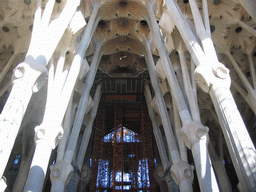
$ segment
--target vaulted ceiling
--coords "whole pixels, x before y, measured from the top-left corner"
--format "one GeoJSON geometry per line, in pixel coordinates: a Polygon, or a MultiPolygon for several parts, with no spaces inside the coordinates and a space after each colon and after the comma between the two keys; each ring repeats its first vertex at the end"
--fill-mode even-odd
{"type": "MultiPolygon", "coordinates": [[[[156,59],[160,55],[155,47],[150,27],[147,8],[144,0],[107,0],[101,2],[101,6],[98,12],[93,37],[86,54],[89,63],[90,58],[94,54],[95,48],[98,42],[103,42],[102,48],[103,56],[100,63],[98,75],[102,77],[129,78],[139,77],[140,74],[147,73],[147,66],[144,58],[145,48],[142,41],[144,37],[150,41],[152,45],[152,53],[156,59]]],[[[253,62],[256,63],[256,50],[255,46],[256,38],[247,28],[256,29],[256,24],[243,7],[235,0],[208,0],[210,25],[213,40],[220,60],[229,68],[233,82],[244,88],[233,66],[225,53],[230,52],[236,60],[240,68],[251,83],[252,81],[248,55],[252,55],[253,62]]],[[[2,108],[11,89],[11,77],[13,68],[23,60],[28,48],[33,28],[33,22],[34,14],[36,9],[37,1],[25,0],[0,0],[0,104],[2,108]]],[[[163,1],[157,0],[154,7],[156,20],[163,36],[163,40],[169,53],[173,65],[179,66],[178,58],[176,50],[178,44],[182,40],[177,29],[172,24],[170,18],[170,14],[163,1]]],[[[209,96],[198,89],[198,100],[204,124],[210,124],[217,126],[214,114],[214,110],[209,96]]],[[[249,106],[239,92],[235,85],[231,87],[232,91],[244,119],[252,133],[255,128],[255,116],[249,106]]],[[[70,54],[66,54],[66,60],[71,59],[74,55],[74,44],[78,42],[84,27],[74,34],[70,27],[66,31],[58,47],[54,56],[57,58],[61,47],[67,46],[70,54]]],[[[80,8],[83,14],[85,21],[88,22],[94,5],[93,1],[86,1],[82,0],[80,8]]],[[[178,0],[177,3],[189,22],[193,23],[193,19],[188,0],[178,0]]],[[[56,0],[52,17],[52,19],[57,18],[65,5],[66,0],[56,0]]],[[[187,51],[186,59],[189,69],[191,64],[189,55],[187,51]]],[[[201,1],[197,1],[199,9],[203,9],[201,1]]],[[[42,8],[44,8],[48,0],[43,0],[42,8]]],[[[165,84],[165,79],[161,79],[162,85],[168,88],[165,84]]],[[[35,103],[30,104],[36,108],[41,108],[35,103]]]]}

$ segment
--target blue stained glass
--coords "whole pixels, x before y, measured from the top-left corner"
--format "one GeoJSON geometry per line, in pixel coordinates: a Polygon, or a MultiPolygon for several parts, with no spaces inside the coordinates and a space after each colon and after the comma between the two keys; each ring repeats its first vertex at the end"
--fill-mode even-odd
{"type": "MultiPolygon", "coordinates": [[[[135,142],[140,142],[138,138],[138,134],[127,128],[123,127],[123,142],[128,142],[126,143],[135,142]]],[[[112,131],[112,132],[106,135],[103,140],[105,141],[103,142],[112,142],[114,139],[115,131],[112,131]]],[[[119,128],[116,132],[116,136],[117,136],[116,140],[117,142],[121,142],[121,128],[119,128]]]]}
{"type": "MultiPolygon", "coordinates": [[[[131,190],[133,184],[137,184],[138,189],[139,188],[149,188],[150,186],[149,173],[148,164],[148,160],[144,158],[138,161],[138,170],[134,172],[130,172],[128,173],[119,171],[115,173],[115,177],[114,177],[116,182],[120,182],[123,181],[123,190],[127,191],[131,190]],[[135,177],[137,181],[133,181],[135,177]],[[133,183],[132,185],[130,184],[133,183]]],[[[104,188],[112,188],[113,171],[109,166],[109,161],[104,159],[99,159],[98,165],[98,169],[96,185],[97,188],[101,187],[104,188]]],[[[141,142],[138,138],[138,134],[129,129],[123,127],[123,141],[124,143],[141,142]]],[[[121,132],[121,128],[119,128],[116,132],[114,131],[104,136],[103,141],[106,142],[113,142],[114,138],[114,136],[118,137],[115,139],[117,142],[121,142],[122,137],[121,132]]],[[[117,185],[115,188],[117,190],[121,190],[122,186],[117,185]]],[[[128,154],[128,157],[131,158],[135,156],[135,154],[128,154]]],[[[91,164],[91,160],[90,158],[90,162],[91,164]]],[[[156,159],[155,162],[156,164],[156,159]]],[[[138,190],[141,191],[143,190],[138,190]]]]}
{"type": "Polygon", "coordinates": [[[20,155],[16,155],[14,160],[13,164],[17,165],[19,163],[20,159],[20,155]]]}

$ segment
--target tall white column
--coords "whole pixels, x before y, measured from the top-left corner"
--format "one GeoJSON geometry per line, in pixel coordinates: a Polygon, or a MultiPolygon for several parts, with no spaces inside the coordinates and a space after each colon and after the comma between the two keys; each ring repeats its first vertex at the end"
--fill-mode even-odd
{"type": "Polygon", "coordinates": [[[25,132],[27,131],[27,129],[23,129],[26,127],[23,128],[22,143],[22,151],[21,162],[19,172],[15,180],[15,182],[12,189],[13,192],[19,192],[23,190],[26,180],[27,177],[29,172],[30,166],[32,159],[35,147],[33,144],[33,137],[29,137],[25,132]],[[26,139],[30,139],[29,144],[30,145],[29,149],[27,149],[26,144],[26,139]],[[27,151],[28,150],[30,151],[27,151]]]}
{"type": "MultiPolygon", "coordinates": [[[[163,141],[162,135],[160,131],[156,121],[155,116],[153,109],[151,105],[152,98],[149,87],[148,83],[145,83],[144,86],[145,88],[144,93],[147,105],[150,118],[152,123],[153,131],[155,138],[161,161],[163,168],[163,175],[165,171],[166,172],[168,172],[171,170],[167,170],[169,167],[168,155],[166,152],[163,141]]],[[[170,192],[174,190],[178,187],[175,182],[174,182],[172,177],[171,174],[167,174],[165,177],[166,182],[168,186],[168,188],[170,192]]],[[[158,174],[160,173],[155,173],[158,174]]],[[[164,175],[163,176],[164,178],[164,175]]]]}
{"type": "Polygon", "coordinates": [[[191,116],[188,108],[185,102],[185,100],[181,90],[174,72],[173,66],[172,65],[167,51],[165,45],[164,45],[162,36],[161,36],[159,28],[157,24],[151,3],[147,1],[146,4],[147,4],[147,8],[149,15],[149,22],[153,37],[157,48],[160,55],[160,59],[166,75],[172,94],[173,99],[175,100],[178,111],[183,124],[186,124],[192,121],[192,117],[191,116]]]}
{"type": "MultiPolygon", "coordinates": [[[[218,156],[216,153],[214,148],[211,142],[210,141],[208,147],[209,151],[209,155],[210,154],[214,169],[217,176],[218,181],[219,185],[221,191],[230,192],[232,191],[232,187],[228,177],[225,169],[224,162],[223,158],[218,156]]],[[[222,137],[222,134],[219,136],[222,137]]]]}
{"type": "Polygon", "coordinates": [[[188,164],[187,162],[181,161],[180,155],[178,149],[169,118],[164,100],[161,91],[159,84],[157,80],[157,75],[154,69],[155,66],[154,63],[149,44],[149,43],[144,37],[144,43],[146,50],[146,52],[145,57],[148,68],[150,75],[150,77],[157,101],[157,104],[163,125],[166,137],[169,150],[170,156],[172,160],[173,164],[171,168],[171,172],[176,183],[178,184],[181,191],[193,191],[192,187],[193,175],[193,167],[188,164]]]}
{"type": "Polygon", "coordinates": [[[154,69],[154,63],[149,45],[148,41],[144,38],[145,49],[146,47],[146,52],[145,57],[149,72],[152,85],[154,90],[157,103],[157,105],[163,125],[167,141],[169,152],[169,154],[171,158],[174,163],[180,161],[180,155],[177,146],[175,138],[173,132],[170,120],[167,112],[167,108],[164,101],[159,84],[157,75],[154,69]]]}
{"type": "MultiPolygon", "coordinates": [[[[5,169],[17,135],[24,115],[25,113],[31,97],[33,93],[33,87],[39,76],[47,76],[47,70],[44,62],[43,66],[35,61],[30,60],[20,64],[15,68],[13,76],[14,84],[11,92],[6,103],[0,117],[0,131],[1,135],[0,144],[0,172],[1,178],[5,169]],[[36,69],[37,66],[41,67],[41,69],[36,69]]],[[[43,84],[43,79],[37,83],[43,84]]]]}
{"type": "MultiPolygon", "coordinates": [[[[192,149],[194,160],[195,158],[195,163],[201,191],[219,191],[218,186],[210,160],[206,145],[206,140],[208,132],[208,128],[203,126],[200,122],[197,122],[197,119],[192,119],[192,117],[185,102],[184,98],[174,73],[173,68],[171,63],[166,49],[163,43],[162,37],[158,28],[154,14],[150,2],[146,2],[149,14],[150,22],[156,46],[157,46],[164,69],[166,73],[167,79],[170,85],[172,96],[174,100],[181,119],[183,125],[181,133],[187,147],[192,149]],[[205,173],[207,173],[207,180],[206,177],[205,173]]],[[[178,173],[178,167],[184,165],[181,162],[180,165],[173,166],[173,173],[178,173]]],[[[180,182],[178,178],[175,182],[180,182]]],[[[190,174],[186,175],[189,176],[190,174]]],[[[184,169],[187,170],[187,168],[184,169]]]]}
{"type": "MultiPolygon", "coordinates": [[[[90,174],[90,168],[86,165],[83,167],[86,152],[88,147],[89,141],[91,137],[92,129],[95,118],[97,114],[98,107],[99,105],[102,92],[101,89],[102,86],[100,82],[97,86],[95,93],[94,99],[94,105],[91,111],[90,118],[88,124],[85,129],[84,132],[77,157],[76,161],[77,167],[77,168],[81,173],[81,177],[87,181],[90,174]]],[[[72,189],[76,189],[80,178],[76,180],[75,180],[71,183],[70,181],[69,183],[69,187],[72,189]]]]}
{"type": "Polygon", "coordinates": [[[156,140],[156,142],[158,149],[159,153],[163,168],[164,172],[167,169],[168,165],[168,155],[165,150],[163,141],[162,136],[156,121],[153,109],[151,105],[152,97],[150,91],[150,89],[148,83],[144,83],[144,89],[145,87],[144,93],[150,118],[152,123],[154,135],[156,140]]]}
{"type": "Polygon", "coordinates": [[[15,81],[12,90],[3,110],[0,117],[0,131],[1,135],[0,144],[0,176],[1,178],[5,168],[10,154],[24,115],[34,89],[35,92],[42,87],[46,77],[47,71],[46,66],[52,55],[58,43],[67,27],[75,12],[81,0],[68,0],[67,4],[61,14],[59,18],[51,22],[51,25],[49,25],[50,18],[54,4],[53,0],[48,2],[42,16],[41,1],[39,1],[35,15],[33,27],[33,31],[30,45],[24,62],[18,65],[15,70],[13,75],[16,80],[15,81]],[[52,28],[57,28],[57,31],[52,31],[52,28]],[[56,27],[56,25],[60,25],[60,27],[56,27]]]}
{"type": "Polygon", "coordinates": [[[79,102],[79,105],[75,119],[72,132],[70,136],[69,142],[67,146],[66,152],[64,158],[67,162],[71,163],[73,156],[73,152],[76,146],[76,142],[78,138],[83,119],[87,105],[89,100],[88,100],[91,88],[93,84],[95,77],[100,61],[102,55],[101,50],[101,48],[102,42],[98,42],[96,50],[91,64],[91,68],[86,78],[85,84],[85,88],[79,102]]]}
{"type": "Polygon", "coordinates": [[[214,106],[220,122],[223,134],[225,138],[232,160],[234,166],[240,183],[240,190],[245,191],[256,191],[256,151],[246,127],[245,126],[242,118],[238,110],[232,95],[227,84],[225,85],[224,80],[220,80],[221,85],[212,85],[209,93],[213,101],[214,106]]]}
{"type": "MultiPolygon", "coordinates": [[[[52,150],[54,147],[52,142],[55,138],[56,137],[53,138],[47,137],[48,135],[44,139],[37,141],[35,151],[31,165],[31,166],[27,180],[24,190],[25,191],[29,191],[33,192],[42,191],[42,189],[48,166],[48,165],[52,150]]],[[[39,135],[43,137],[43,133],[40,131],[39,135]]],[[[42,127],[40,127],[41,129],[42,131],[42,127]]]]}
{"type": "Polygon", "coordinates": [[[79,104],[74,122],[72,131],[70,135],[68,144],[65,153],[63,160],[57,162],[52,166],[51,167],[51,176],[52,186],[51,191],[53,192],[57,192],[64,191],[65,185],[67,181],[68,177],[73,170],[71,163],[73,158],[77,143],[79,135],[86,109],[88,106],[91,87],[92,87],[102,54],[101,53],[101,48],[102,42],[99,42],[96,49],[90,68],[91,68],[86,78],[85,84],[85,88],[79,102],[79,104]]]}
{"type": "Polygon", "coordinates": [[[92,129],[94,121],[96,117],[98,108],[100,101],[102,92],[101,88],[102,86],[100,82],[97,86],[94,98],[94,105],[92,109],[89,122],[84,132],[82,139],[82,143],[81,143],[77,157],[77,161],[78,169],[81,171],[83,163],[85,157],[85,153],[86,153],[89,141],[91,137],[92,129]]]}
{"type": "Polygon", "coordinates": [[[176,1],[172,0],[167,0],[166,3],[172,17],[195,63],[199,67],[196,69],[197,79],[201,89],[210,94],[216,110],[230,153],[235,168],[243,191],[253,191],[256,184],[255,180],[256,170],[255,171],[256,164],[255,160],[256,154],[255,148],[252,142],[239,112],[230,91],[230,83],[229,70],[222,64],[217,62],[213,63],[211,59],[207,59],[206,55],[203,51],[189,26],[186,22],[183,15],[178,7],[176,1]]]}

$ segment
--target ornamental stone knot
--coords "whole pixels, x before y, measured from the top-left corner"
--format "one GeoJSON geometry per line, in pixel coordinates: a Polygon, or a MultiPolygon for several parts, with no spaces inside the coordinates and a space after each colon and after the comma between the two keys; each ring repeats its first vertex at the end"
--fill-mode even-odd
{"type": "Polygon", "coordinates": [[[222,63],[218,63],[212,66],[207,64],[198,66],[195,71],[195,75],[196,81],[199,86],[204,92],[208,93],[212,85],[216,85],[221,86],[221,87],[226,86],[230,87],[230,82],[231,84],[229,73],[229,69],[227,69],[222,63]]]}
{"type": "Polygon", "coordinates": [[[35,127],[35,143],[46,140],[51,143],[52,149],[54,149],[57,145],[59,141],[62,137],[64,132],[62,126],[46,125],[42,124],[40,125],[35,127]]]}
{"type": "Polygon", "coordinates": [[[24,62],[21,63],[17,65],[15,69],[13,70],[12,81],[14,83],[15,83],[21,80],[23,85],[27,84],[27,85],[32,87],[30,88],[34,91],[32,92],[37,92],[45,85],[48,75],[48,71],[46,67],[45,59],[42,57],[38,57],[35,61],[34,58],[31,56],[27,56],[24,62]]]}
{"type": "Polygon", "coordinates": [[[68,163],[67,164],[64,160],[60,161],[59,161],[55,163],[56,164],[50,166],[51,173],[50,174],[50,178],[53,183],[55,180],[59,180],[63,182],[63,184],[64,182],[65,184],[68,179],[68,178],[70,175],[74,170],[72,165],[68,163]]]}
{"type": "Polygon", "coordinates": [[[171,173],[175,182],[179,185],[182,182],[186,180],[189,180],[192,184],[192,182],[194,178],[193,169],[194,171],[194,166],[190,165],[186,162],[184,161],[180,161],[180,162],[173,164],[171,168],[171,173]]]}
{"type": "Polygon", "coordinates": [[[194,121],[191,122],[187,124],[188,125],[183,126],[181,130],[181,134],[187,147],[190,149],[192,149],[193,145],[203,139],[207,139],[208,135],[209,128],[205,126],[204,127],[201,123],[194,121]]]}

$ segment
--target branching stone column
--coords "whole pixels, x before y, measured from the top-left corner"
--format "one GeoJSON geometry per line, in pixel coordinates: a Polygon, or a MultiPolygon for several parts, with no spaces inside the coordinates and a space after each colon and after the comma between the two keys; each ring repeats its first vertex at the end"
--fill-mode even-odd
{"type": "Polygon", "coordinates": [[[41,191],[43,186],[44,180],[48,166],[48,165],[52,150],[56,147],[58,138],[56,135],[61,135],[62,133],[62,127],[58,127],[54,126],[50,127],[48,125],[41,124],[41,125],[36,127],[35,129],[36,141],[36,146],[35,151],[31,165],[30,171],[27,180],[24,190],[25,191],[31,191],[35,192],[37,191],[41,191]]]}
{"type": "MultiPolygon", "coordinates": [[[[227,175],[227,173],[223,162],[223,158],[218,156],[215,151],[214,147],[210,141],[208,145],[209,154],[210,154],[213,166],[218,179],[219,186],[221,191],[230,192],[232,191],[232,187],[229,179],[227,175]]],[[[222,136],[222,132],[220,136],[221,138],[222,136]]],[[[221,141],[220,143],[222,143],[221,141]]]]}
{"type": "MultiPolygon", "coordinates": [[[[83,166],[84,161],[86,152],[88,147],[89,141],[91,137],[92,129],[95,118],[97,114],[98,107],[99,105],[102,92],[101,89],[102,86],[100,82],[97,86],[95,93],[94,99],[94,104],[92,109],[91,112],[90,118],[88,124],[85,129],[84,132],[79,150],[76,161],[78,172],[81,172],[81,176],[83,181],[88,181],[90,178],[91,170],[89,169],[91,168],[86,165],[83,166]]],[[[79,178],[77,174],[76,178],[78,178],[75,181],[69,182],[69,188],[75,190],[76,190],[80,177],[79,178]]]]}
{"type": "MultiPolygon", "coordinates": [[[[168,156],[164,147],[164,145],[162,135],[157,124],[152,106],[150,104],[152,100],[152,95],[151,97],[150,89],[148,83],[145,83],[144,86],[145,88],[144,93],[147,105],[150,118],[152,123],[153,129],[154,134],[156,142],[160,157],[163,167],[163,172],[168,171],[166,172],[170,172],[166,169],[170,168],[168,166],[168,156]]],[[[165,177],[166,182],[168,186],[169,191],[174,191],[178,187],[174,182],[171,175],[169,174],[168,173],[165,177]]],[[[157,174],[159,174],[159,170],[156,171],[158,171],[157,174]]],[[[164,175],[163,176],[164,178],[164,175]]]]}
{"type": "MultiPolygon", "coordinates": [[[[191,129],[194,130],[205,127],[193,117],[193,119],[191,115],[185,102],[185,100],[177,81],[174,72],[173,67],[171,63],[166,49],[164,45],[163,40],[156,22],[152,6],[148,1],[146,2],[149,15],[151,28],[154,37],[154,41],[158,49],[163,66],[166,73],[167,79],[170,86],[171,92],[181,119],[184,132],[183,137],[185,136],[189,139],[191,139],[191,146],[187,145],[187,147],[192,149],[193,155],[195,162],[197,174],[199,179],[200,189],[203,191],[212,191],[217,192],[219,190],[216,178],[211,164],[209,155],[207,149],[207,144],[205,140],[205,142],[201,141],[194,142],[194,136],[189,134],[189,131],[185,131],[188,127],[192,126],[191,129]],[[208,179],[203,179],[206,177],[205,173],[209,174],[208,179]],[[198,128],[192,127],[196,123],[198,128]]],[[[175,174],[179,177],[179,172],[175,174]]],[[[200,139],[202,135],[198,135],[200,139]]],[[[187,144],[190,142],[184,142],[187,144]]],[[[205,132],[207,136],[207,132],[205,132]]],[[[183,139],[186,140],[186,138],[183,139]]],[[[178,181],[178,179],[175,180],[178,181]]]]}
{"type": "Polygon", "coordinates": [[[92,109],[89,122],[84,132],[81,145],[80,146],[79,151],[77,157],[77,161],[78,169],[81,171],[83,163],[87,149],[89,141],[91,137],[92,130],[93,124],[97,114],[98,107],[100,102],[101,95],[102,93],[101,88],[102,86],[100,82],[97,86],[94,98],[94,105],[92,109]]]}
{"type": "Polygon", "coordinates": [[[177,167],[171,170],[171,172],[176,182],[179,186],[181,191],[193,191],[192,187],[193,175],[193,167],[190,166],[187,162],[181,161],[180,155],[178,149],[169,118],[167,111],[167,109],[162,95],[159,84],[157,80],[157,76],[156,72],[153,67],[155,67],[154,62],[149,44],[149,43],[144,37],[144,43],[146,50],[145,58],[147,63],[153,88],[154,88],[155,94],[156,96],[158,109],[160,114],[164,129],[166,136],[168,146],[170,155],[171,158],[173,163],[172,167],[177,167]],[[180,167],[181,170],[185,164],[186,166],[186,172],[182,172],[178,171],[180,167]],[[190,170],[190,174],[186,173],[190,170]]]}
{"type": "Polygon", "coordinates": [[[171,173],[175,182],[179,185],[180,189],[181,192],[192,191],[193,191],[192,186],[190,186],[193,181],[194,177],[193,172],[193,166],[190,166],[187,162],[181,161],[175,164],[171,167],[171,173]]]}
{"type": "Polygon", "coordinates": [[[192,122],[182,127],[181,132],[182,136],[187,147],[192,150],[193,156],[197,171],[198,181],[199,179],[200,189],[203,191],[217,191],[219,190],[215,176],[211,163],[207,149],[207,140],[209,128],[195,121],[192,121],[192,122]],[[210,181],[216,182],[209,185],[206,184],[210,181]]]}
{"type": "Polygon", "coordinates": [[[78,0],[68,0],[67,4],[57,20],[52,21],[50,25],[49,24],[54,4],[54,0],[50,0],[47,4],[42,15],[41,1],[38,1],[38,4],[34,19],[33,30],[30,46],[26,56],[25,61],[17,66],[14,72],[14,78],[16,79],[9,97],[1,114],[0,121],[0,133],[1,137],[0,142],[0,178],[4,171],[21,123],[32,94],[32,90],[38,90],[43,84],[46,72],[46,65],[50,59],[58,43],[72,18],[80,1],[78,0]],[[55,31],[51,30],[55,27],[55,31]],[[57,24],[60,27],[56,27],[57,24]]]}
{"type": "MultiPolygon", "coordinates": [[[[207,58],[201,47],[178,7],[177,2],[173,0],[167,0],[166,3],[172,17],[190,53],[193,60],[198,67],[196,70],[197,76],[197,80],[201,89],[210,94],[220,121],[223,133],[227,144],[240,182],[241,191],[251,191],[256,190],[256,183],[255,179],[256,171],[256,165],[255,161],[256,153],[255,148],[251,140],[247,130],[235,103],[232,95],[230,91],[230,79],[228,69],[226,69],[224,65],[218,62],[214,62],[210,59],[207,58]]],[[[240,0],[244,3],[251,4],[246,0],[240,0]]]]}
{"type": "Polygon", "coordinates": [[[20,125],[31,97],[33,93],[33,88],[36,82],[41,85],[43,84],[44,78],[39,79],[38,80],[39,76],[47,78],[47,70],[45,66],[46,63],[42,60],[36,61],[31,58],[20,64],[15,68],[13,75],[13,87],[3,110],[0,117],[0,133],[1,137],[0,142],[0,161],[1,163],[0,170],[1,177],[7,164],[13,146],[20,127],[20,125]]]}
{"type": "Polygon", "coordinates": [[[230,86],[231,80],[229,75],[229,71],[223,66],[222,70],[227,72],[225,73],[227,74],[226,78],[220,78],[213,73],[212,69],[208,66],[200,66],[196,68],[195,74],[199,85],[204,91],[209,93],[215,107],[227,145],[237,174],[239,179],[240,185],[240,190],[245,191],[256,191],[256,151],[246,127],[238,110],[232,95],[230,91],[230,86]]]}
{"type": "Polygon", "coordinates": [[[90,68],[91,68],[87,75],[85,84],[85,88],[79,102],[79,104],[72,130],[63,160],[56,162],[51,168],[51,176],[52,186],[51,191],[54,192],[59,192],[64,191],[65,185],[69,176],[73,170],[73,169],[69,168],[72,167],[71,163],[73,158],[75,149],[77,144],[78,138],[82,124],[84,115],[85,115],[86,109],[89,105],[89,101],[90,91],[93,84],[94,80],[98,67],[102,53],[101,52],[101,48],[102,42],[99,42],[96,49],[90,68]]]}

